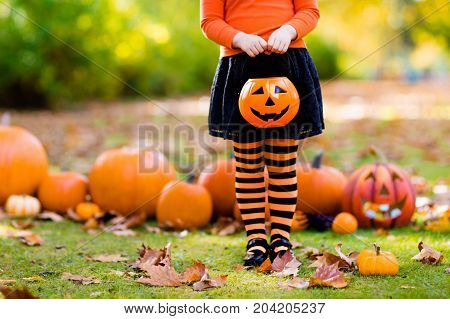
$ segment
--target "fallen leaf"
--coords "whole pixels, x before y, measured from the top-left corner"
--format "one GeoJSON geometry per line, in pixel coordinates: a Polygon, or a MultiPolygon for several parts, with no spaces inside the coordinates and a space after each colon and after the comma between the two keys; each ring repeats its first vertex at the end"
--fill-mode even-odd
{"type": "Polygon", "coordinates": [[[114,254],[112,255],[101,255],[87,256],[86,259],[90,261],[103,262],[117,262],[126,261],[129,259],[119,254],[114,254]]]}
{"type": "Polygon", "coordinates": [[[403,289],[415,289],[416,287],[408,285],[401,285],[400,288],[403,289]]]}
{"type": "Polygon", "coordinates": [[[169,243],[162,249],[153,249],[143,244],[139,252],[139,258],[131,266],[134,268],[139,269],[143,271],[147,271],[152,266],[158,266],[171,265],[171,261],[170,250],[171,244],[169,243]]]}
{"type": "Polygon", "coordinates": [[[443,259],[443,255],[439,252],[433,249],[421,241],[418,245],[419,253],[413,257],[411,259],[419,261],[425,264],[433,264],[435,265],[440,263],[443,259]]]}
{"type": "Polygon", "coordinates": [[[235,234],[239,232],[243,229],[243,226],[241,222],[234,219],[235,218],[227,217],[219,217],[215,225],[211,230],[211,233],[215,235],[222,236],[226,236],[235,234]]]}
{"type": "Polygon", "coordinates": [[[64,220],[64,218],[60,215],[54,212],[48,211],[44,211],[36,217],[41,220],[49,220],[55,222],[60,222],[64,220]]]}
{"type": "Polygon", "coordinates": [[[80,283],[83,285],[95,284],[99,284],[100,282],[101,281],[94,277],[86,277],[79,275],[72,275],[71,273],[65,272],[64,271],[61,278],[65,280],[68,280],[80,283]]]}
{"type": "Polygon", "coordinates": [[[161,266],[150,266],[146,268],[146,272],[149,277],[142,277],[137,280],[138,283],[154,286],[166,286],[177,287],[182,285],[182,278],[180,274],[176,272],[176,270],[170,265],[165,265],[161,266]]]}
{"type": "Polygon", "coordinates": [[[345,279],[343,274],[338,268],[338,263],[331,265],[323,264],[317,268],[315,273],[311,277],[309,281],[309,287],[317,286],[321,286],[337,288],[345,288],[348,284],[345,279]]]}
{"type": "Polygon", "coordinates": [[[12,220],[11,223],[12,226],[18,229],[24,230],[26,229],[30,229],[34,227],[35,225],[36,224],[32,221],[34,220],[12,220]]]}
{"type": "Polygon", "coordinates": [[[309,287],[309,281],[305,281],[304,279],[297,277],[295,277],[289,281],[281,282],[278,284],[281,288],[290,290],[291,289],[295,288],[300,289],[304,289],[309,287]]]}
{"type": "Polygon", "coordinates": [[[336,253],[337,252],[339,257],[343,260],[349,265],[349,269],[353,269],[353,271],[356,267],[356,261],[359,254],[358,252],[354,251],[353,251],[346,255],[341,251],[342,245],[343,244],[339,243],[335,246],[336,253]]]}
{"type": "Polygon", "coordinates": [[[271,262],[269,258],[268,258],[258,267],[257,267],[256,271],[259,272],[266,273],[271,271],[272,270],[272,266],[271,262]]]}
{"type": "Polygon", "coordinates": [[[136,236],[136,234],[133,230],[129,229],[126,229],[122,230],[115,230],[111,232],[113,234],[117,236],[130,237],[136,236]]]}
{"type": "Polygon", "coordinates": [[[282,277],[289,276],[291,275],[296,276],[298,272],[301,262],[296,259],[291,250],[286,251],[281,257],[279,255],[275,258],[273,262],[272,261],[271,269],[277,276],[282,277]]]}
{"type": "Polygon", "coordinates": [[[246,267],[241,264],[237,264],[234,266],[234,270],[237,272],[240,272],[246,269],[248,269],[248,267],[246,267]]]}
{"type": "Polygon", "coordinates": [[[182,282],[185,283],[190,284],[201,280],[201,279],[207,271],[206,267],[202,262],[198,261],[194,261],[194,265],[188,268],[181,274],[182,282]]]}
{"type": "Polygon", "coordinates": [[[5,299],[39,299],[39,298],[30,293],[26,288],[21,289],[13,288],[9,288],[4,286],[0,286],[0,291],[4,296],[5,299]]]}
{"type": "Polygon", "coordinates": [[[374,235],[377,236],[384,236],[382,237],[389,235],[389,231],[385,229],[381,228],[377,228],[374,232],[374,235]]]}
{"type": "Polygon", "coordinates": [[[14,283],[16,282],[16,279],[0,279],[0,286],[3,285],[14,283]]]}
{"type": "Polygon", "coordinates": [[[158,227],[150,226],[146,226],[146,230],[150,233],[160,234],[161,233],[161,229],[158,227]]]}
{"type": "Polygon", "coordinates": [[[188,230],[184,230],[178,233],[175,233],[175,235],[179,238],[185,238],[189,233],[189,231],[188,230]]]}
{"type": "Polygon", "coordinates": [[[291,240],[292,248],[293,249],[295,249],[304,247],[304,244],[294,239],[291,240]]]}
{"type": "Polygon", "coordinates": [[[75,211],[71,208],[66,211],[67,218],[68,216],[70,220],[71,219],[75,221],[80,222],[81,220],[81,219],[75,211]]]}
{"type": "Polygon", "coordinates": [[[225,275],[216,277],[212,277],[206,272],[201,279],[201,280],[193,284],[193,289],[196,291],[202,291],[211,288],[219,287],[223,287],[225,284],[227,280],[227,276],[225,275]]]}
{"type": "Polygon", "coordinates": [[[22,280],[33,282],[37,281],[41,281],[46,280],[41,276],[34,276],[30,277],[22,278],[22,280]]]}
{"type": "Polygon", "coordinates": [[[92,292],[90,295],[91,298],[97,297],[103,294],[102,293],[102,292],[92,292]]]}
{"type": "Polygon", "coordinates": [[[320,253],[319,249],[312,247],[306,247],[302,249],[301,252],[305,257],[305,258],[314,260],[316,258],[314,257],[320,254],[320,253]]]}
{"type": "Polygon", "coordinates": [[[446,268],[445,271],[446,273],[450,273],[450,267],[448,268],[446,268]]]}
{"type": "Polygon", "coordinates": [[[125,217],[123,216],[119,216],[110,220],[109,224],[111,224],[112,225],[108,227],[110,231],[121,231],[126,230],[132,228],[136,228],[142,226],[145,222],[147,218],[147,217],[146,213],[142,211],[139,211],[125,217]]]}
{"type": "Polygon", "coordinates": [[[329,266],[337,263],[339,270],[352,271],[356,270],[356,260],[359,254],[359,253],[354,251],[346,255],[341,251],[342,245],[341,243],[336,245],[335,249],[338,254],[339,255],[335,255],[331,253],[326,251],[321,254],[312,256],[316,258],[309,266],[309,268],[318,268],[323,265],[327,265],[329,266]]]}
{"type": "Polygon", "coordinates": [[[29,234],[24,235],[26,236],[19,236],[20,241],[29,246],[40,246],[43,242],[43,241],[42,237],[37,234],[33,233],[29,234]]]}

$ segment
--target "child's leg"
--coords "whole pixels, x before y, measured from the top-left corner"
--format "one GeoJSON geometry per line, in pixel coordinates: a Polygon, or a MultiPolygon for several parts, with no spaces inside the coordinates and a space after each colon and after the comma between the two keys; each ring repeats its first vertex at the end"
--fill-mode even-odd
{"type": "Polygon", "coordinates": [[[233,142],[236,170],[236,195],[238,206],[240,210],[245,227],[249,244],[247,248],[249,253],[258,250],[263,253],[267,252],[266,234],[265,227],[265,193],[266,191],[264,177],[264,163],[262,149],[263,145],[263,141],[247,143],[240,143],[235,141],[233,142]]]}
{"type": "Polygon", "coordinates": [[[296,163],[298,145],[298,141],[291,139],[266,139],[264,147],[264,158],[269,174],[268,198],[271,218],[271,244],[274,254],[290,248],[290,232],[297,201],[297,188],[296,163]]]}

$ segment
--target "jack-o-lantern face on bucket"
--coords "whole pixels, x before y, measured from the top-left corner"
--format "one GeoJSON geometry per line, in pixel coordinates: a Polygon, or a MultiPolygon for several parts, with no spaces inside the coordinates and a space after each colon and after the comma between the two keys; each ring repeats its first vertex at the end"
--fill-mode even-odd
{"type": "Polygon", "coordinates": [[[273,77],[271,78],[266,78],[250,79],[246,82],[241,91],[239,101],[239,105],[240,111],[244,119],[255,127],[264,128],[280,127],[284,126],[290,122],[298,112],[300,104],[298,92],[292,82],[287,77],[273,77]]]}
{"type": "Polygon", "coordinates": [[[366,164],[353,173],[345,190],[343,205],[344,210],[352,212],[357,218],[360,225],[364,227],[389,228],[396,226],[403,226],[408,224],[415,209],[415,192],[407,174],[401,169],[393,164],[385,163],[379,163],[375,164],[366,164]]]}

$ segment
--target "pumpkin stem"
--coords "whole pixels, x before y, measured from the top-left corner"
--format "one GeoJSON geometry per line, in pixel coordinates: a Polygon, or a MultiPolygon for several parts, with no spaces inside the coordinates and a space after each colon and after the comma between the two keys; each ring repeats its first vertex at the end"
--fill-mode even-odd
{"type": "Polygon", "coordinates": [[[323,149],[322,149],[318,151],[314,157],[311,165],[312,167],[317,169],[321,167],[322,160],[324,153],[323,149]]]}
{"type": "Polygon", "coordinates": [[[191,184],[194,184],[196,182],[197,178],[198,177],[196,173],[192,172],[191,172],[187,175],[186,179],[186,183],[187,182],[191,184]]]}
{"type": "Polygon", "coordinates": [[[369,153],[374,157],[380,162],[384,164],[385,163],[387,163],[387,159],[384,153],[377,147],[373,145],[370,145],[369,148],[369,153]]]}
{"type": "Polygon", "coordinates": [[[380,246],[379,246],[376,244],[374,244],[375,252],[376,250],[376,255],[379,256],[380,254],[380,250],[381,250],[380,246]]]}
{"type": "Polygon", "coordinates": [[[10,126],[11,118],[11,117],[9,112],[4,112],[6,113],[3,113],[0,119],[0,125],[3,126],[10,126]]]}

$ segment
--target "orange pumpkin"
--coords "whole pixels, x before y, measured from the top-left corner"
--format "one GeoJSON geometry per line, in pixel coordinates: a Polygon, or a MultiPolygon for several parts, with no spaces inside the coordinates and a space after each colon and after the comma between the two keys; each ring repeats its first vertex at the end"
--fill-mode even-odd
{"type": "Polygon", "coordinates": [[[367,227],[386,228],[403,226],[408,224],[411,218],[415,208],[415,191],[406,172],[400,168],[392,164],[388,163],[384,157],[379,151],[372,148],[371,152],[378,157],[378,162],[374,164],[367,164],[358,169],[352,174],[346,187],[343,199],[343,209],[355,215],[361,227],[367,227]]]}
{"type": "Polygon", "coordinates": [[[18,127],[0,126],[0,205],[4,204],[6,200],[10,195],[19,194],[33,194],[47,173],[48,167],[48,162],[47,155],[40,141],[33,135],[25,129],[18,127]]]}
{"type": "Polygon", "coordinates": [[[86,177],[76,172],[60,172],[56,173],[49,173],[38,188],[38,197],[44,209],[57,212],[65,212],[71,208],[75,208],[80,203],[84,201],[88,191],[88,181],[86,177]]]}
{"type": "Polygon", "coordinates": [[[84,221],[94,217],[102,212],[100,208],[97,204],[88,202],[81,202],[76,206],[75,210],[76,214],[80,219],[84,221]]]}
{"type": "Polygon", "coordinates": [[[346,212],[342,212],[337,215],[334,219],[332,223],[332,229],[335,233],[344,234],[350,234],[356,232],[356,231],[358,227],[358,222],[356,218],[351,214],[346,212]]]}
{"type": "Polygon", "coordinates": [[[239,101],[239,109],[244,119],[249,123],[256,127],[264,128],[268,128],[284,126],[290,122],[299,111],[300,101],[298,93],[292,82],[287,77],[273,77],[271,78],[264,78],[250,79],[246,82],[241,91],[239,101]]]}
{"type": "Polygon", "coordinates": [[[374,246],[375,249],[371,250],[365,250],[361,251],[357,258],[357,263],[358,269],[361,275],[395,275],[399,272],[399,267],[398,262],[394,254],[390,253],[392,252],[381,251],[379,246],[375,245],[374,246]]]}
{"type": "Polygon", "coordinates": [[[208,165],[201,173],[197,183],[205,187],[211,193],[213,204],[213,211],[215,216],[233,217],[234,204],[236,200],[235,189],[235,169],[233,160],[227,159],[222,159],[208,165]]]}
{"type": "Polygon", "coordinates": [[[149,216],[154,217],[156,210],[156,202],[163,188],[168,182],[173,181],[176,177],[175,169],[166,159],[163,154],[156,152],[143,151],[139,152],[137,149],[123,148],[109,150],[101,154],[96,160],[91,170],[89,177],[90,189],[93,202],[97,203],[103,210],[113,211],[120,215],[127,215],[135,211],[144,212],[149,216]]]}
{"type": "Polygon", "coordinates": [[[169,228],[178,230],[189,229],[197,229],[205,226],[210,222],[212,215],[212,210],[213,206],[211,197],[208,191],[201,185],[177,181],[172,181],[165,186],[158,201],[156,209],[156,217],[159,225],[164,228],[169,228]]]}
{"type": "Polygon", "coordinates": [[[306,213],[310,213],[331,215],[335,215],[340,212],[342,199],[347,180],[343,173],[333,167],[322,165],[321,162],[323,156],[323,152],[319,152],[315,157],[311,165],[307,167],[303,167],[298,163],[297,168],[298,188],[299,192],[297,200],[297,209],[306,213]]]}

